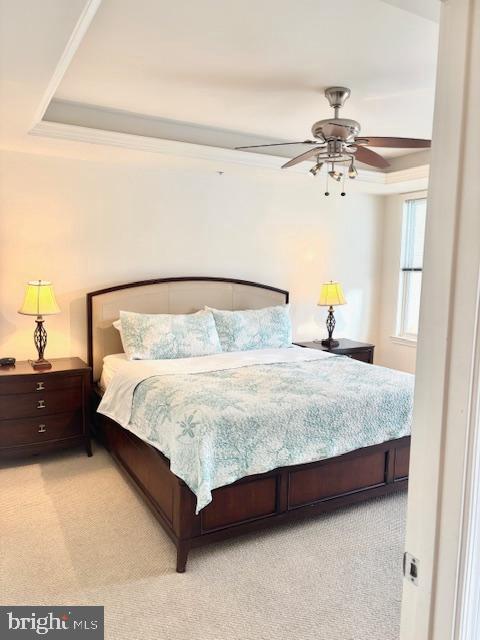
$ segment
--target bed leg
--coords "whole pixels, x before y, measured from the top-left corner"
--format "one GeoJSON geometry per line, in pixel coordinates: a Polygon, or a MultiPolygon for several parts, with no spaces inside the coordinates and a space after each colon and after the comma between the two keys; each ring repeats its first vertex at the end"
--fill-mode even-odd
{"type": "Polygon", "coordinates": [[[88,457],[92,457],[93,455],[91,443],[91,440],[89,436],[87,436],[85,440],[85,446],[86,452],[88,457]]]}
{"type": "Polygon", "coordinates": [[[177,548],[177,555],[176,570],[179,574],[185,572],[190,546],[189,542],[183,541],[179,541],[177,548]]]}

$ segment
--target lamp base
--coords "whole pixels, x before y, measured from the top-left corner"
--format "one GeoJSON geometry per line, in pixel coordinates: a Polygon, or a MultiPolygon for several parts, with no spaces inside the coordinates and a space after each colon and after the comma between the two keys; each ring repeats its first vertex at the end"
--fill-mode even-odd
{"type": "Polygon", "coordinates": [[[331,338],[326,339],[322,340],[321,341],[321,345],[330,349],[335,348],[339,346],[339,342],[338,341],[331,338]]]}
{"type": "Polygon", "coordinates": [[[31,365],[34,370],[47,370],[51,368],[52,368],[52,364],[47,360],[46,360],[42,358],[34,361],[33,360],[29,360],[30,365],[31,365]]]}
{"type": "Polygon", "coordinates": [[[47,343],[47,333],[44,325],[44,321],[41,315],[38,315],[36,319],[36,327],[34,333],[34,343],[38,353],[38,357],[36,361],[28,360],[34,370],[49,370],[52,366],[50,362],[44,358],[44,354],[47,343]]]}

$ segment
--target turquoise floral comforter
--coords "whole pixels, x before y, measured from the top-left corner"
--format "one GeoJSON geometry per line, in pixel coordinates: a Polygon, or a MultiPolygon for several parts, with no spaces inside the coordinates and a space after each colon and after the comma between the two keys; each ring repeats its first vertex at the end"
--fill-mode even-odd
{"type": "Polygon", "coordinates": [[[410,431],[413,397],[413,375],[359,362],[343,356],[336,356],[319,360],[256,365],[202,373],[153,376],[140,383],[135,390],[129,429],[164,453],[171,461],[171,470],[186,483],[197,496],[197,513],[212,500],[211,491],[246,476],[266,472],[278,467],[310,462],[336,456],[360,448],[408,435],[410,431]]]}

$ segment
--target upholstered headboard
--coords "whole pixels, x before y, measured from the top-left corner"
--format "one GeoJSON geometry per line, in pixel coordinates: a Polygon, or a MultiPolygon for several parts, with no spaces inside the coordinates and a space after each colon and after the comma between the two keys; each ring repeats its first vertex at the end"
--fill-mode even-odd
{"type": "Polygon", "coordinates": [[[233,310],[251,308],[259,308],[288,302],[289,292],[280,289],[243,280],[203,277],[182,277],[174,278],[158,279],[119,285],[87,294],[88,350],[88,361],[93,370],[93,381],[99,380],[102,369],[103,359],[106,355],[123,352],[119,333],[111,324],[119,318],[120,310],[148,313],[189,313],[197,311],[206,305],[217,308],[233,310]]]}

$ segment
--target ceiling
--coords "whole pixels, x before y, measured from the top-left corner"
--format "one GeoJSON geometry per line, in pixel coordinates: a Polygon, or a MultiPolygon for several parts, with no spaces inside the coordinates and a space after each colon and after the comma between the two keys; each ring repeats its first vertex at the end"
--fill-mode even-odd
{"type": "MultiPolygon", "coordinates": [[[[309,138],[311,122],[331,114],[322,93],[326,85],[343,82],[353,89],[343,115],[361,120],[364,134],[430,136],[438,25],[439,0],[343,0],[340,14],[325,0],[246,0],[240,3],[205,0],[200,3],[177,0],[175,5],[159,0],[27,0],[22,2],[0,1],[0,148],[37,154],[118,162],[140,162],[157,166],[188,166],[210,170],[248,171],[260,168],[278,170],[284,159],[230,150],[240,144],[309,138]]],[[[427,181],[429,155],[426,151],[394,158],[386,174],[370,170],[360,172],[361,187],[369,192],[390,193],[427,181]]],[[[291,177],[305,175],[305,164],[287,170],[291,177]]]]}
{"type": "Polygon", "coordinates": [[[142,118],[143,125],[150,124],[153,136],[196,142],[195,134],[207,136],[206,144],[231,148],[237,144],[277,140],[300,140],[310,137],[311,123],[332,113],[323,95],[324,87],[341,84],[352,88],[352,94],[341,115],[359,120],[364,135],[419,137],[431,137],[438,30],[438,0],[341,0],[245,0],[241,2],[170,0],[103,0],[56,92],[48,119],[65,109],[64,121],[74,125],[83,105],[88,106],[91,127],[96,114],[105,129],[119,128],[119,113],[123,118],[123,130],[128,132],[129,120],[142,118]]]}

